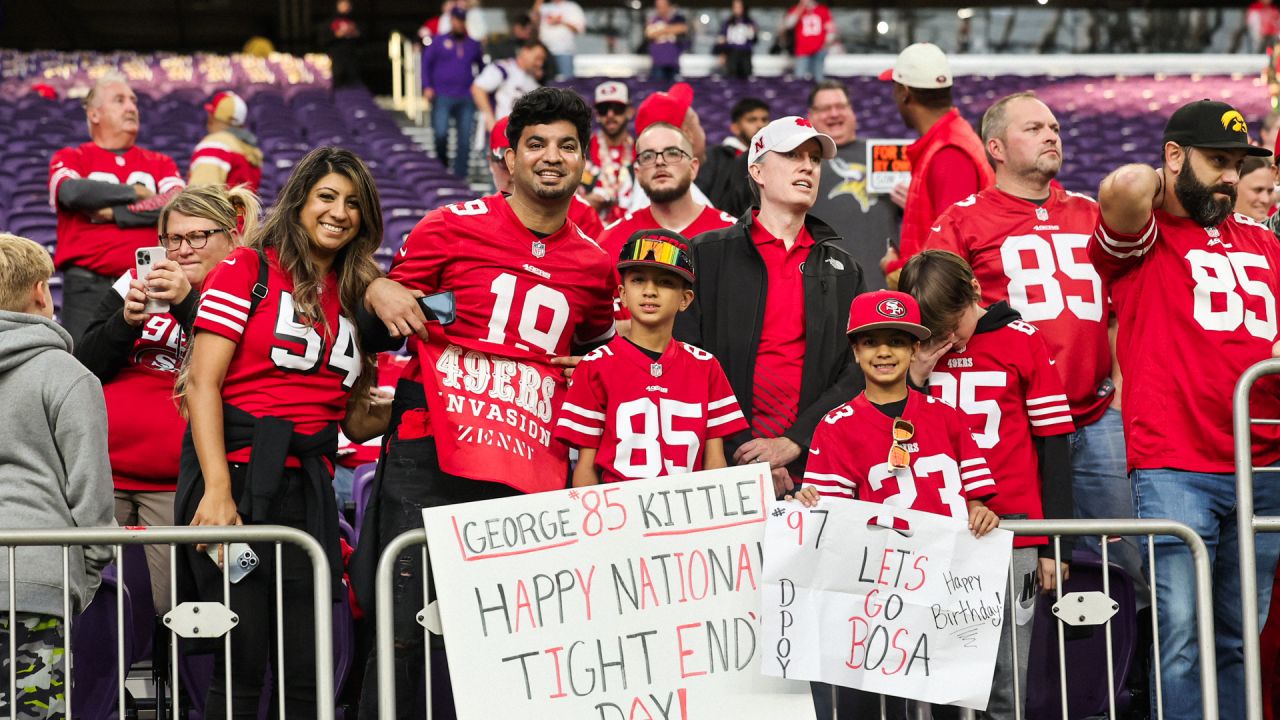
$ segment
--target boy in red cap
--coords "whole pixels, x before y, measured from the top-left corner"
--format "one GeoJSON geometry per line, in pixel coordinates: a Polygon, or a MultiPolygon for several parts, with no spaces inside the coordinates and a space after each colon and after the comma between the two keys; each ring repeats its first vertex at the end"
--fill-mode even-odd
{"type": "MultiPolygon", "coordinates": [[[[962,414],[937,398],[909,389],[907,382],[909,368],[931,332],[920,323],[920,310],[914,298],[904,293],[886,290],[860,294],[852,300],[847,331],[855,359],[866,379],[865,390],[849,402],[830,411],[814,432],[804,478],[806,484],[795,497],[809,507],[823,497],[857,499],[899,508],[930,512],[966,520],[974,537],[983,536],[999,525],[999,517],[983,503],[997,494],[995,482],[962,414]]],[[[880,717],[880,695],[847,688],[837,688],[840,717],[880,717]]],[[[888,717],[905,717],[903,700],[886,697],[888,717]]]]}
{"type": "Polygon", "coordinates": [[[710,353],[672,338],[675,317],[693,301],[694,269],[686,240],[677,233],[659,229],[636,232],[624,246],[617,266],[623,282],[618,293],[633,319],[629,337],[620,336],[585,356],[577,367],[555,428],[555,437],[580,450],[580,457],[572,478],[576,487],[726,467],[723,438],[747,428],[743,413],[717,360],[710,353]]]}
{"type": "MultiPolygon", "coordinates": [[[[804,478],[820,496],[860,499],[896,507],[968,519],[970,529],[977,538],[998,526],[999,518],[982,502],[996,495],[995,482],[962,414],[936,398],[908,389],[907,374],[923,340],[930,338],[930,331],[920,324],[920,310],[914,298],[904,293],[888,290],[860,294],[852,301],[847,332],[856,361],[866,377],[866,389],[854,399],[829,412],[814,433],[804,478]]],[[[806,487],[797,496],[808,501],[816,500],[815,493],[806,487]]]]}

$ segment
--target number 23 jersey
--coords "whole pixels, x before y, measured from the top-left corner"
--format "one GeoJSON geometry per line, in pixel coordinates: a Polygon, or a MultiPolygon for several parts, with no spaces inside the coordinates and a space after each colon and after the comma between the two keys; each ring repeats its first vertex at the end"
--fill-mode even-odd
{"type": "Polygon", "coordinates": [[[604,482],[649,478],[702,470],[706,439],[722,438],[749,427],[718,361],[710,353],[673,339],[657,361],[653,361],[625,338],[618,338],[587,355],[576,369],[571,386],[559,414],[555,436],[573,446],[598,448],[595,463],[604,482]]]}
{"type": "MultiPolygon", "coordinates": [[[[1248,367],[1271,356],[1277,337],[1276,295],[1280,290],[1280,245],[1270,231],[1238,213],[1216,226],[1207,228],[1157,209],[1138,235],[1124,235],[1109,230],[1100,222],[1089,246],[1090,258],[1109,281],[1118,319],[1117,355],[1123,375],[1123,414],[1129,469],[1167,468],[1206,473],[1234,473],[1232,410],[1235,383],[1248,367]]],[[[1280,458],[1280,426],[1254,426],[1254,464],[1271,464],[1280,458]]],[[[1252,392],[1252,417],[1280,418],[1280,400],[1274,378],[1265,378],[1252,392]]]]}
{"type": "Polygon", "coordinates": [[[910,454],[910,468],[892,469],[888,463],[894,420],[880,411],[862,394],[831,411],[817,427],[811,444],[804,480],[824,496],[855,499],[964,519],[968,517],[967,501],[996,495],[996,483],[968,428],[967,420],[954,408],[933,397],[909,389],[907,404],[902,417],[914,425],[914,436],[903,444],[910,454]]]}
{"type": "MultiPolygon", "coordinates": [[[[294,310],[292,277],[278,266],[275,249],[265,250],[269,265],[266,293],[251,316],[249,310],[259,273],[259,257],[255,249],[241,247],[232,251],[206,278],[194,327],[195,333],[210,332],[234,341],[237,346],[226,373],[222,391],[223,401],[257,417],[272,416],[295,422],[295,433],[312,434],[343,418],[349,392],[360,375],[362,360],[357,348],[353,324],[341,314],[336,273],[327,274],[320,296],[328,327],[300,323],[294,310]]],[[[247,459],[247,449],[227,455],[232,462],[247,459]]]]}

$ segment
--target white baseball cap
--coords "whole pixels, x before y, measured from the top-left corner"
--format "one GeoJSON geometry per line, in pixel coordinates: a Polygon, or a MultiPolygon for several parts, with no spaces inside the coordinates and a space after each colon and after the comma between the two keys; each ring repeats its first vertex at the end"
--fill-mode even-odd
{"type": "Polygon", "coordinates": [[[597,86],[595,90],[594,99],[594,104],[599,105],[605,103],[614,103],[629,104],[629,94],[627,85],[621,82],[615,81],[607,81],[597,86]]]}
{"type": "Polygon", "coordinates": [[[752,139],[748,153],[748,164],[754,164],[763,154],[771,151],[786,152],[793,150],[810,139],[817,139],[822,148],[822,158],[829,159],[836,157],[836,144],[830,136],[816,131],[808,120],[799,116],[786,116],[772,121],[756,133],[752,139]]]}
{"type": "Polygon", "coordinates": [[[907,47],[898,55],[892,68],[883,72],[879,77],[884,81],[893,81],[908,87],[924,89],[934,89],[950,87],[953,83],[953,77],[947,56],[939,47],[931,43],[916,43],[907,47]]]}

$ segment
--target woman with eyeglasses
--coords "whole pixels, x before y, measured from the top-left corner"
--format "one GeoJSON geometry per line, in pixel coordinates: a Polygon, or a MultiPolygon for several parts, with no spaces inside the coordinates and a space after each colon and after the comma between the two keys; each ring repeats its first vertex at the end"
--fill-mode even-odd
{"type": "MultiPolygon", "coordinates": [[[[126,271],[104,296],[95,317],[75,349],[75,357],[101,380],[108,410],[109,432],[108,446],[115,487],[115,517],[121,525],[172,525],[174,493],[178,474],[182,434],[185,425],[172,399],[187,331],[195,318],[200,286],[210,271],[258,224],[259,200],[248,189],[209,185],[186,188],[168,202],[160,213],[158,245],[165,247],[167,258],[155,264],[147,278],[136,278],[134,270],[126,271]],[[169,303],[166,312],[147,313],[147,299],[169,303]]],[[[145,546],[156,610],[163,615],[170,606],[168,545],[145,546]]]]}
{"type": "MultiPolygon", "coordinates": [[[[288,526],[309,533],[325,550],[335,599],[341,588],[342,559],[339,547],[338,512],[332,485],[339,424],[353,441],[367,439],[367,402],[362,402],[376,372],[376,361],[362,352],[351,320],[370,282],[381,274],[372,257],[383,236],[379,197],[368,167],[354,154],[339,148],[320,147],[299,160],[262,225],[211,273],[205,282],[177,392],[190,423],[183,445],[175,506],[176,523],[207,527],[264,524],[288,526]]],[[[257,718],[260,697],[275,696],[277,685],[263,686],[268,662],[283,681],[288,716],[316,717],[313,565],[303,549],[288,543],[281,545],[279,565],[272,543],[250,543],[248,553],[232,545],[229,558],[221,545],[180,547],[179,599],[223,601],[223,564],[230,578],[230,607],[240,620],[230,633],[230,657],[218,650],[204,717],[257,718]],[[276,590],[280,590],[288,617],[276,613],[276,590]],[[288,652],[276,646],[278,628],[288,652]]]]}

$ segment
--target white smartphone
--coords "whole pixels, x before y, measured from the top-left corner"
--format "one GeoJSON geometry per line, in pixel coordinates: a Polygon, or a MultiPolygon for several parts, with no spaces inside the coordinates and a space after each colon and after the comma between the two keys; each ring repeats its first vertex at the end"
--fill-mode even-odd
{"type": "MultiPolygon", "coordinates": [[[[166,249],[159,246],[138,248],[135,255],[136,262],[135,267],[135,273],[138,280],[145,283],[147,276],[155,264],[167,257],[166,249]]],[[[148,297],[145,307],[145,312],[149,314],[166,313],[170,308],[168,301],[155,299],[148,297]]]]}
{"type": "MultiPolygon", "coordinates": [[[[234,584],[240,581],[257,567],[260,559],[247,543],[230,543],[226,549],[226,555],[231,562],[228,570],[230,583],[234,584]]],[[[221,545],[216,543],[211,543],[206,547],[206,552],[214,563],[218,565],[218,551],[221,545]]]]}

